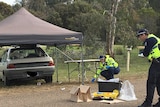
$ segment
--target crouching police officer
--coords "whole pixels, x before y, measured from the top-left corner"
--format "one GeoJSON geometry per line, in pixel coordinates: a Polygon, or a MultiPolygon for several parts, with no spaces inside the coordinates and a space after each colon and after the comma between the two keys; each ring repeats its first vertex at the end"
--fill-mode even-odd
{"type": "Polygon", "coordinates": [[[94,74],[94,78],[92,78],[91,82],[94,82],[96,78],[98,78],[101,73],[101,77],[102,75],[106,80],[113,79],[114,78],[114,74],[118,74],[120,71],[120,69],[117,62],[111,57],[109,56],[111,55],[107,55],[105,56],[101,56],[99,57],[100,61],[100,64],[98,69],[95,75],[94,74]]]}
{"type": "Polygon", "coordinates": [[[151,62],[151,63],[148,73],[148,77],[146,85],[146,97],[144,102],[139,106],[137,107],[152,107],[152,100],[153,100],[154,95],[155,87],[157,88],[157,92],[159,96],[159,101],[154,105],[153,106],[154,107],[160,107],[160,39],[153,34],[149,34],[148,30],[144,29],[142,29],[137,32],[137,38],[143,42],[145,47],[142,53],[143,53],[144,56],[148,58],[149,62],[151,62]]]}

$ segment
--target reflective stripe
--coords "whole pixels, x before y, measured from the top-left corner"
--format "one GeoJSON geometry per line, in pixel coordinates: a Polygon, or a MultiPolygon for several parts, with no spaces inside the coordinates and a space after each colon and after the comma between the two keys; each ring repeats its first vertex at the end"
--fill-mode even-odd
{"type": "Polygon", "coordinates": [[[160,57],[160,51],[158,47],[158,46],[160,43],[160,39],[154,35],[152,34],[151,34],[147,37],[149,38],[154,37],[157,41],[157,42],[153,47],[151,51],[148,56],[148,58],[151,62],[153,59],[154,58],[155,59],[160,57]]]}

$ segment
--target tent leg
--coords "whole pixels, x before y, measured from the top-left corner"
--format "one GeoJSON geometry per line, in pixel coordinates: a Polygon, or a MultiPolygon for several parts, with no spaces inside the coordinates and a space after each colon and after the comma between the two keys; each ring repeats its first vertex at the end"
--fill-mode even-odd
{"type": "Polygon", "coordinates": [[[57,55],[57,48],[56,50],[57,47],[55,45],[55,55],[56,53],[55,58],[55,69],[56,71],[57,83],[59,82],[58,79],[58,68],[57,55]]]}
{"type": "Polygon", "coordinates": [[[82,85],[84,85],[84,72],[85,74],[84,68],[83,55],[83,42],[81,45],[81,57],[82,61],[81,65],[82,63],[81,67],[83,68],[81,68],[82,72],[82,85]]]}

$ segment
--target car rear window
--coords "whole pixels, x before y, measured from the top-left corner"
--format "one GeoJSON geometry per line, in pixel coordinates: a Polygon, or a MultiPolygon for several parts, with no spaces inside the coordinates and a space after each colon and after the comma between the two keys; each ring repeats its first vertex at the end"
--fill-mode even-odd
{"type": "Polygon", "coordinates": [[[42,57],[47,56],[45,52],[39,47],[34,47],[36,48],[17,48],[11,49],[9,57],[11,58],[9,59],[18,59],[27,58],[38,57],[42,57]]]}

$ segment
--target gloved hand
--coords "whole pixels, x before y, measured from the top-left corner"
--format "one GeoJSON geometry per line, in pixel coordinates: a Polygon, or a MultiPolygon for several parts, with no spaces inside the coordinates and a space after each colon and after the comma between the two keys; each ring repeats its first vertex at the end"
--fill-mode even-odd
{"type": "Polygon", "coordinates": [[[95,78],[92,78],[91,82],[93,83],[95,80],[95,78]]]}
{"type": "Polygon", "coordinates": [[[111,67],[107,65],[106,68],[107,69],[109,69],[111,67]]]}

